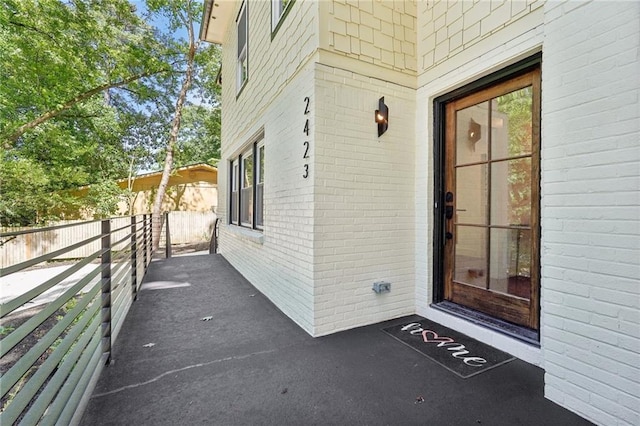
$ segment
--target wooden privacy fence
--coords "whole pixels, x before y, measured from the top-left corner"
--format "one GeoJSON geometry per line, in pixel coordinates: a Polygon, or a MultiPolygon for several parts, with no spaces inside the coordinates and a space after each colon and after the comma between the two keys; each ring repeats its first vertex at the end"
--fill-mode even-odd
{"type": "Polygon", "coordinates": [[[68,234],[81,236],[62,248],[59,237],[45,248],[35,247],[31,258],[18,263],[1,264],[0,273],[0,288],[3,292],[0,308],[0,395],[1,399],[0,424],[48,425],[77,423],[97,377],[111,357],[112,345],[136,296],[152,256],[151,232],[152,226],[150,214],[63,225],[48,228],[0,233],[0,240],[5,241],[17,237],[42,233],[48,235],[68,229],[81,228],[68,234]],[[79,250],[84,246],[96,248],[93,252],[62,267],[32,270],[37,266],[79,250]]]}
{"type": "MultiPolygon", "coordinates": [[[[19,263],[69,246],[78,241],[83,241],[100,231],[100,221],[59,221],[46,228],[40,228],[38,232],[29,232],[38,228],[0,228],[0,233],[11,233],[11,236],[0,238],[0,265],[7,265],[19,263]]],[[[211,237],[216,215],[212,212],[195,212],[173,211],[168,213],[169,219],[172,244],[187,244],[209,242],[211,237]]],[[[51,260],[77,259],[86,257],[100,248],[100,241],[93,241],[88,244],[66,252],[51,260]]],[[[166,226],[160,241],[164,241],[166,226]]]]}
{"type": "Polygon", "coordinates": [[[216,216],[213,212],[198,212],[176,211],[172,211],[168,213],[169,220],[171,244],[188,244],[204,242],[209,242],[212,234],[216,216]]]}

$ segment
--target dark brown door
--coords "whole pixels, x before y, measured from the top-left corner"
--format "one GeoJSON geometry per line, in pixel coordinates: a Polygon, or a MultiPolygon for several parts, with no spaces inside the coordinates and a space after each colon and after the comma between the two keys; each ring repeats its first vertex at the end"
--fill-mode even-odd
{"type": "Polygon", "coordinates": [[[501,319],[533,329],[539,329],[539,233],[540,71],[535,70],[450,102],[446,104],[445,157],[445,254],[444,259],[445,299],[501,319]]]}

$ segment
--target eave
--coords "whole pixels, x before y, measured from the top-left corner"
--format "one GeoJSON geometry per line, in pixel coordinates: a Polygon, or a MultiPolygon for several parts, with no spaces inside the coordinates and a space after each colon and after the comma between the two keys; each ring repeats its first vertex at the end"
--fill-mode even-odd
{"type": "Polygon", "coordinates": [[[217,44],[222,44],[226,30],[231,19],[235,6],[236,0],[205,0],[199,38],[204,41],[217,44]]]}

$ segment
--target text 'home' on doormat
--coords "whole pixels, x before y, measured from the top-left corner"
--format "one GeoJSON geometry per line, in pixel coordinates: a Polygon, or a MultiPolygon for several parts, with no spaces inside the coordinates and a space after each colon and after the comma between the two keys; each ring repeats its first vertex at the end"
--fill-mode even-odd
{"type": "Polygon", "coordinates": [[[515,358],[508,354],[453,330],[425,319],[419,317],[381,330],[408,346],[424,355],[461,377],[467,378],[496,367],[511,361],[515,358]]]}

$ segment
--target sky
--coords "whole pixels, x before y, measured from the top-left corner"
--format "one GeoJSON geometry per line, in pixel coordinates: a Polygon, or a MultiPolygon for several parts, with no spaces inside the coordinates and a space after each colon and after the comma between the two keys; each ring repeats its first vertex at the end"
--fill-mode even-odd
{"type": "MultiPolygon", "coordinates": [[[[153,20],[147,22],[156,27],[163,32],[169,32],[169,24],[167,18],[156,15],[153,20]]],[[[131,4],[135,5],[139,15],[143,16],[147,13],[146,0],[129,0],[131,4]]],[[[206,105],[207,103],[202,97],[192,91],[188,95],[188,100],[191,104],[200,105],[206,105]]],[[[174,32],[173,37],[180,39],[187,40],[188,36],[186,28],[180,28],[174,32]]],[[[196,41],[199,35],[200,27],[197,23],[194,28],[196,41]]],[[[200,0],[200,7],[202,7],[203,2],[200,0]]]]}
{"type": "MultiPolygon", "coordinates": [[[[164,32],[168,32],[168,27],[169,27],[167,19],[161,16],[156,16],[149,23],[164,32]]],[[[147,9],[145,0],[130,0],[131,4],[135,5],[139,15],[143,15],[147,13],[147,9]]],[[[174,34],[174,38],[178,38],[187,39],[187,31],[183,28],[179,28],[174,34]]],[[[194,29],[197,35],[199,33],[199,25],[194,29]]]]}

